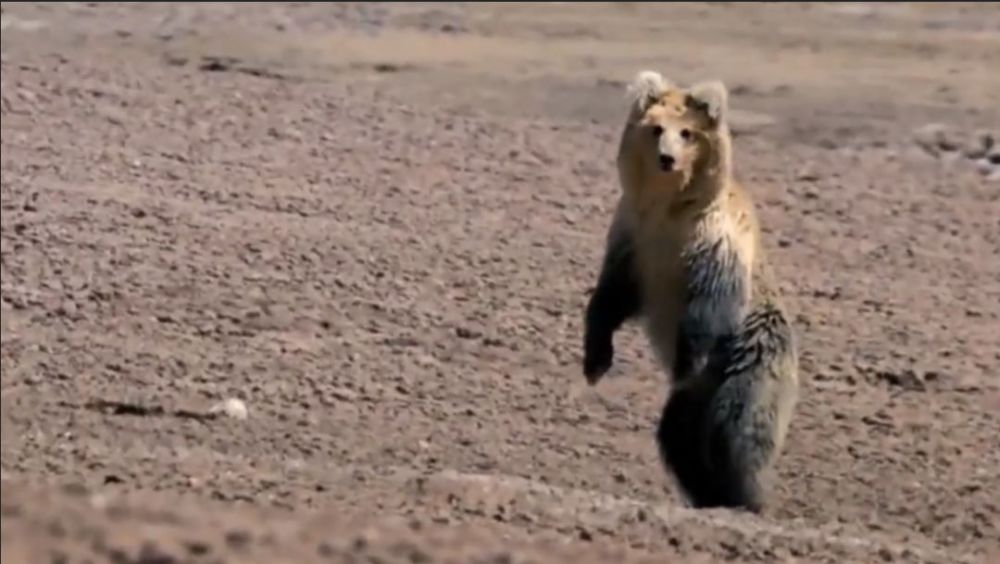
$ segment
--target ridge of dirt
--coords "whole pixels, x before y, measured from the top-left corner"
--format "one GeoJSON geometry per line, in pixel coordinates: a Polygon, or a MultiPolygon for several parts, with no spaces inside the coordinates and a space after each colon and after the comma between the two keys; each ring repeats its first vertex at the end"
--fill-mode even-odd
{"type": "MultiPolygon", "coordinates": [[[[295,515],[288,511],[243,506],[238,509],[223,504],[148,492],[118,493],[108,489],[93,491],[73,483],[53,488],[4,480],[3,518],[4,556],[20,561],[69,560],[92,552],[116,562],[204,562],[234,559],[238,561],[336,562],[373,561],[389,562],[444,561],[505,562],[514,561],[605,562],[613,559],[627,564],[679,559],[688,562],[752,562],[754,555],[789,556],[828,551],[832,556],[814,561],[859,561],[873,559],[920,562],[973,562],[933,547],[918,547],[887,540],[848,536],[828,531],[797,530],[781,525],[762,525],[726,512],[702,512],[676,507],[652,507],[644,503],[582,491],[572,492],[540,484],[488,475],[467,475],[450,471],[416,478],[420,494],[433,496],[432,490],[458,497],[470,508],[486,499],[499,499],[513,495],[532,500],[563,525],[577,521],[569,530],[543,529],[531,535],[499,518],[490,523],[461,524],[440,517],[366,516],[329,509],[295,515]],[[624,518],[652,520],[675,542],[667,549],[649,553],[606,542],[594,542],[595,535],[602,535],[606,525],[624,518]]],[[[511,504],[507,511],[524,510],[511,504]]]]}

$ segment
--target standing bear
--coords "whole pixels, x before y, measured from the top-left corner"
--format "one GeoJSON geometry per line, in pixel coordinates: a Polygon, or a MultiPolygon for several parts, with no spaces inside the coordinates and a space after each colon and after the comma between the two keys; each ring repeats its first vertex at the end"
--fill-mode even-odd
{"type": "Polygon", "coordinates": [[[617,163],[622,192],[609,232],[597,286],[585,310],[584,374],[592,386],[609,370],[614,356],[613,335],[626,321],[641,316],[647,336],[663,368],[671,374],[671,387],[656,435],[661,457],[694,507],[729,507],[761,512],[765,495],[765,478],[782,449],[799,392],[796,340],[763,251],[757,216],[749,194],[732,176],[732,139],[727,120],[728,92],[721,82],[703,82],[687,88],[676,86],[654,71],[641,71],[629,87],[631,108],[620,140],[617,163]]]}

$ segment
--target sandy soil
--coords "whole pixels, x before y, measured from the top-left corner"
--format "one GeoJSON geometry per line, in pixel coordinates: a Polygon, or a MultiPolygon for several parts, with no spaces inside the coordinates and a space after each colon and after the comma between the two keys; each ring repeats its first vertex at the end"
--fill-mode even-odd
{"type": "Polygon", "coordinates": [[[2,250],[2,556],[10,562],[577,562],[988,562],[1000,557],[1000,221],[1000,168],[981,140],[1000,131],[1000,74],[990,71],[1000,52],[1000,9],[991,4],[670,5],[470,4],[2,4],[2,250]],[[624,110],[622,83],[646,67],[682,82],[721,77],[732,90],[739,176],[753,189],[802,344],[803,395],[767,513],[759,517],[686,508],[658,462],[652,432],[667,387],[638,328],[631,326],[618,337],[618,365],[600,386],[588,389],[581,374],[581,320],[617,192],[612,159],[624,110]],[[247,418],[226,417],[211,407],[229,397],[246,402],[247,418]]]}

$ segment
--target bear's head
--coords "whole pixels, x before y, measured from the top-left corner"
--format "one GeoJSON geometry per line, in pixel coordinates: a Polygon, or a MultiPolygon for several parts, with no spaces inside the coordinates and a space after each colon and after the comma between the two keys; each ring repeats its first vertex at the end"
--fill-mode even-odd
{"type": "Polygon", "coordinates": [[[623,143],[633,160],[631,165],[641,168],[638,172],[647,181],[659,184],[675,186],[682,190],[694,181],[728,166],[729,134],[726,119],[728,99],[726,86],[718,81],[701,82],[686,89],[676,86],[654,71],[642,71],[629,86],[631,109],[623,143]]]}

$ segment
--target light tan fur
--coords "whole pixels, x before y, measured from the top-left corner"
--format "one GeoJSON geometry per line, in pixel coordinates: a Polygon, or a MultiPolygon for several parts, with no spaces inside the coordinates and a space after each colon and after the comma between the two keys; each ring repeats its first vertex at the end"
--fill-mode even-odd
{"type": "MultiPolygon", "coordinates": [[[[615,214],[612,233],[629,232],[633,240],[643,292],[645,318],[654,348],[665,366],[672,366],[674,356],[673,345],[679,318],[683,313],[684,281],[682,263],[682,250],[694,240],[719,240],[737,252],[749,275],[758,253],[759,225],[751,197],[733,177],[731,161],[731,135],[724,121],[714,130],[706,113],[689,105],[688,96],[717,84],[704,82],[685,91],[651,71],[642,71],[629,88],[632,104],[619,144],[617,165],[623,193],[615,214]],[[686,128],[694,132],[694,142],[679,148],[678,168],[670,172],[661,171],[656,163],[655,144],[650,142],[650,127],[663,127],[666,135],[686,128]]],[[[718,114],[716,121],[726,118],[718,114]]]]}
{"type": "MultiPolygon", "coordinates": [[[[616,162],[623,192],[609,234],[609,248],[631,249],[634,257],[628,267],[634,269],[647,335],[663,366],[671,373],[673,384],[657,435],[665,461],[673,470],[696,506],[739,506],[759,511],[763,496],[762,478],[782,448],[799,390],[795,339],[762,250],[760,228],[752,198],[732,173],[732,140],[727,121],[727,90],[721,82],[704,82],[688,88],[678,87],[651,70],[639,73],[629,90],[631,106],[621,138],[616,162]]],[[[587,378],[595,382],[602,371],[593,369],[587,378]]],[[[593,319],[601,319],[599,315],[602,305],[593,305],[593,319]]],[[[610,285],[601,296],[604,305],[612,291],[610,285]]]]}

